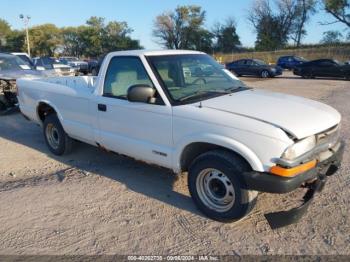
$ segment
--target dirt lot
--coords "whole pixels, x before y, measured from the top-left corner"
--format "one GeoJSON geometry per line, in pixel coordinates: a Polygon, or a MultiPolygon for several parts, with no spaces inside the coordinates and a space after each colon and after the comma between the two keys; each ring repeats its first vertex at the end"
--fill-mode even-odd
{"type": "MultiPolygon", "coordinates": [[[[78,144],[71,155],[63,157],[56,157],[50,154],[44,143],[41,128],[26,120],[19,114],[0,117],[0,254],[174,254],[311,254],[350,254],[350,155],[348,147],[345,153],[343,166],[339,173],[329,179],[325,189],[315,200],[306,216],[298,224],[272,231],[265,220],[263,214],[296,203],[287,197],[281,199],[279,195],[261,194],[257,206],[247,218],[234,224],[223,224],[208,219],[198,212],[188,194],[185,176],[177,177],[169,171],[139,163],[127,158],[103,152],[96,148],[83,144],[78,144]]],[[[250,86],[303,96],[324,102],[338,109],[343,116],[342,131],[343,138],[348,141],[350,136],[350,82],[339,80],[302,80],[287,73],[284,77],[266,80],[251,78],[241,78],[250,86]]]]}

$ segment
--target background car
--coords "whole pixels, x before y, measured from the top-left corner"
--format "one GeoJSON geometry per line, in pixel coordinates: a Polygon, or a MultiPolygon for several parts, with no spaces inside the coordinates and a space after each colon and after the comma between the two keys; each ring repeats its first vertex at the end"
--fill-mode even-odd
{"type": "Polygon", "coordinates": [[[73,76],[77,73],[75,69],[71,67],[60,62],[58,59],[50,57],[38,57],[33,59],[34,64],[37,70],[54,70],[58,75],[63,76],[73,76]]]}
{"type": "Polygon", "coordinates": [[[86,59],[88,60],[83,60],[88,63],[88,73],[92,73],[92,69],[93,71],[94,67],[95,69],[98,63],[98,59],[86,59]]]}
{"type": "Polygon", "coordinates": [[[101,56],[97,61],[97,63],[92,64],[91,67],[91,73],[93,76],[97,76],[99,72],[100,68],[105,57],[105,55],[101,56]]]}
{"type": "Polygon", "coordinates": [[[23,77],[41,77],[45,76],[44,73],[36,70],[34,68],[31,64],[16,56],[11,54],[4,53],[0,53],[0,114],[2,114],[10,108],[15,107],[17,103],[16,90],[16,79],[23,77]]]}
{"type": "Polygon", "coordinates": [[[284,69],[288,69],[291,70],[295,68],[297,66],[306,62],[308,61],[302,57],[294,56],[283,56],[278,59],[277,64],[280,67],[284,69]]]}
{"type": "Polygon", "coordinates": [[[277,76],[282,74],[282,68],[278,66],[269,65],[263,61],[262,60],[254,59],[242,59],[240,60],[234,61],[225,65],[226,69],[234,73],[238,76],[247,75],[253,75],[258,76],[262,78],[265,78],[277,76]]]}
{"type": "Polygon", "coordinates": [[[330,59],[319,59],[308,62],[304,63],[296,67],[293,71],[294,75],[302,76],[304,78],[327,77],[331,77],[342,78],[350,79],[350,65],[341,63],[336,60],[330,59]]]}
{"type": "Polygon", "coordinates": [[[23,52],[12,52],[11,54],[16,56],[20,58],[28,63],[32,66],[34,67],[34,64],[32,60],[28,54],[23,52]]]}
{"type": "Polygon", "coordinates": [[[84,74],[88,74],[88,63],[84,61],[80,60],[76,57],[62,57],[58,59],[60,60],[59,61],[64,64],[70,66],[76,70],[76,71],[84,74]]]}

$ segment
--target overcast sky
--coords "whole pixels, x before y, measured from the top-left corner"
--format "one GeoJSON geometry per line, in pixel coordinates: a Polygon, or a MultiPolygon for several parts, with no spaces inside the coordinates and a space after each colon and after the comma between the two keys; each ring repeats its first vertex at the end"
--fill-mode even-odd
{"type": "MultiPolygon", "coordinates": [[[[0,18],[7,20],[14,29],[19,29],[23,28],[23,23],[19,18],[19,14],[31,15],[30,25],[35,25],[46,23],[53,23],[59,27],[68,26],[75,26],[83,24],[91,16],[96,16],[105,17],[107,22],[112,20],[121,21],[126,21],[133,30],[132,36],[140,40],[142,46],[149,49],[155,49],[159,48],[152,37],[152,26],[155,17],[165,11],[172,10],[178,5],[182,5],[195,4],[201,6],[207,13],[206,25],[209,30],[216,21],[223,21],[230,16],[234,17],[237,22],[237,31],[244,46],[254,46],[256,36],[252,28],[247,21],[247,11],[252,4],[253,0],[199,0],[193,1],[179,0],[175,1],[157,0],[123,0],[121,1],[113,0],[27,0],[0,0],[0,18]]],[[[345,27],[338,23],[332,25],[324,26],[319,25],[319,21],[333,21],[332,17],[321,11],[313,16],[306,28],[308,34],[303,41],[305,43],[318,43],[322,37],[323,31],[334,30],[339,30],[345,35],[345,27]]]]}

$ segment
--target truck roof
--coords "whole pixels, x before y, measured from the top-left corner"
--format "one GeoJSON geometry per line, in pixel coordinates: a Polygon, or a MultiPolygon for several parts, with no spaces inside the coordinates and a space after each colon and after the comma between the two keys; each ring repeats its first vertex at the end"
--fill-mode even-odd
{"type": "Polygon", "coordinates": [[[167,55],[186,54],[205,54],[205,53],[197,51],[189,50],[130,50],[126,51],[119,51],[110,53],[110,55],[134,56],[143,56],[141,55],[150,56],[167,55]]]}

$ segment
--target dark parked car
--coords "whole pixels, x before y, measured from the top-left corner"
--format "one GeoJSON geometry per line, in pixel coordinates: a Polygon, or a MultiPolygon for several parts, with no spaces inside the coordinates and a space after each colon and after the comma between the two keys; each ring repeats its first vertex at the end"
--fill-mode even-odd
{"type": "Polygon", "coordinates": [[[101,56],[98,60],[97,63],[92,64],[91,67],[91,73],[93,76],[97,76],[99,72],[100,68],[105,57],[105,55],[101,56]]]}
{"type": "Polygon", "coordinates": [[[96,68],[97,64],[98,64],[98,60],[96,59],[86,59],[88,60],[83,60],[88,63],[88,73],[92,73],[93,69],[96,68]]]}
{"type": "Polygon", "coordinates": [[[258,76],[264,78],[272,77],[283,74],[282,73],[282,68],[275,66],[268,65],[268,64],[261,60],[255,59],[243,59],[235,61],[234,61],[230,63],[226,64],[226,69],[234,73],[238,76],[245,75],[253,75],[258,76]]]}
{"type": "Polygon", "coordinates": [[[350,79],[350,65],[341,63],[336,60],[330,59],[320,59],[318,60],[314,60],[303,64],[296,67],[293,72],[296,75],[301,76],[304,78],[327,77],[331,77],[344,78],[350,79]]]}
{"type": "Polygon", "coordinates": [[[297,66],[306,62],[307,62],[307,60],[301,57],[295,56],[283,56],[279,58],[277,62],[277,65],[284,69],[288,69],[291,70],[295,68],[297,66]]]}

